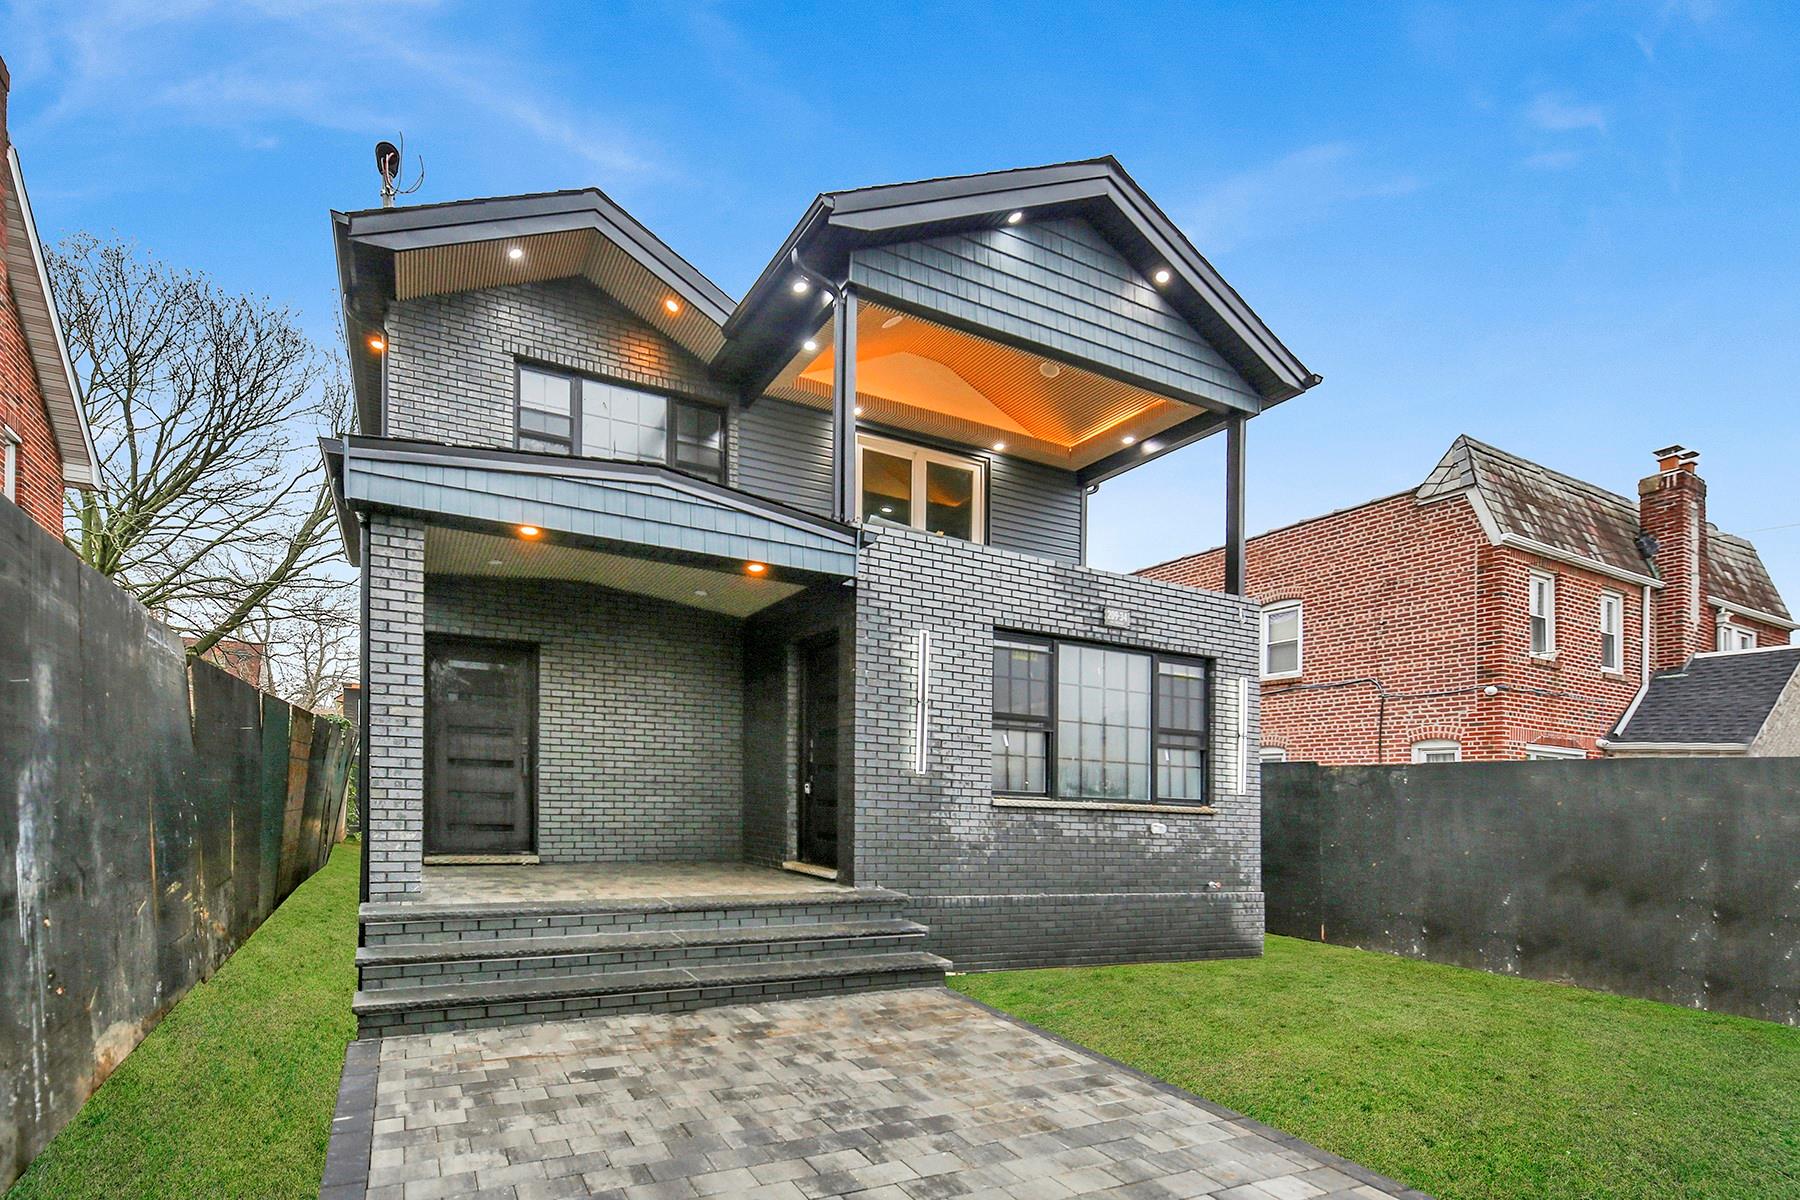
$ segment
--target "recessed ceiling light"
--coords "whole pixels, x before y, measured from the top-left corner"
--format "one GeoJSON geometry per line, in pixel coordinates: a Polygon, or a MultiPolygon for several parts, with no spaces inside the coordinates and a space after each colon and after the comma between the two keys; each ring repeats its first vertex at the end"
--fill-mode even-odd
{"type": "Polygon", "coordinates": [[[880,512],[884,515],[890,515],[894,512],[892,506],[882,506],[880,512]]]}
{"type": "Polygon", "coordinates": [[[1042,361],[1039,365],[1039,370],[1041,375],[1046,378],[1055,378],[1059,376],[1062,371],[1060,364],[1048,361],[1042,361]]]}
{"type": "Polygon", "coordinates": [[[1006,217],[1006,223],[1010,225],[1015,225],[1022,221],[1024,214],[1020,211],[1015,210],[1006,217]]]}
{"type": "Polygon", "coordinates": [[[813,352],[817,351],[818,347],[816,340],[812,339],[807,339],[803,344],[803,349],[808,352],[813,352]]]}
{"type": "Polygon", "coordinates": [[[535,539],[542,536],[542,529],[533,525],[521,525],[517,527],[516,531],[521,538],[528,539],[535,539]]]}
{"type": "Polygon", "coordinates": [[[508,249],[507,254],[509,259],[516,261],[522,258],[524,254],[523,248],[514,246],[508,249]]]}
{"type": "Polygon", "coordinates": [[[378,354],[385,351],[386,345],[384,338],[379,335],[372,335],[366,340],[370,350],[378,354]]]}
{"type": "Polygon", "coordinates": [[[811,288],[809,281],[802,277],[794,280],[791,285],[792,292],[797,295],[803,295],[809,292],[811,288]]]}
{"type": "Polygon", "coordinates": [[[903,315],[896,314],[889,317],[881,323],[881,328],[886,329],[891,329],[903,321],[903,315]]]}
{"type": "Polygon", "coordinates": [[[755,576],[759,576],[767,573],[768,567],[765,563],[752,561],[745,564],[745,569],[748,574],[755,576]]]}
{"type": "Polygon", "coordinates": [[[706,598],[710,593],[705,589],[694,589],[693,594],[696,598],[706,598]]]}
{"type": "Polygon", "coordinates": [[[669,297],[664,300],[663,305],[666,311],[673,315],[677,315],[681,312],[682,306],[679,300],[674,297],[669,297]]]}
{"type": "Polygon", "coordinates": [[[828,290],[821,290],[821,304],[828,307],[833,301],[833,294],[828,290]]]}
{"type": "Polygon", "coordinates": [[[1126,446],[1131,446],[1136,442],[1136,438],[1131,435],[1127,435],[1122,438],[1122,444],[1126,446]]]}
{"type": "Polygon", "coordinates": [[[496,558],[487,559],[487,565],[492,566],[498,566],[503,565],[503,560],[496,558]]]}
{"type": "Polygon", "coordinates": [[[1167,284],[1172,278],[1172,273],[1167,267],[1156,269],[1153,275],[1154,280],[1158,285],[1167,284]]]}
{"type": "Polygon", "coordinates": [[[1146,454],[1155,452],[1158,448],[1158,444],[1153,441],[1148,441],[1143,444],[1141,448],[1142,452],[1146,454]]]}
{"type": "Polygon", "coordinates": [[[859,405],[854,407],[854,415],[859,416],[863,414],[863,407],[859,405]]]}
{"type": "Polygon", "coordinates": [[[1004,451],[1006,447],[1006,443],[1003,441],[998,441],[993,444],[993,450],[997,451],[1004,451]]]}

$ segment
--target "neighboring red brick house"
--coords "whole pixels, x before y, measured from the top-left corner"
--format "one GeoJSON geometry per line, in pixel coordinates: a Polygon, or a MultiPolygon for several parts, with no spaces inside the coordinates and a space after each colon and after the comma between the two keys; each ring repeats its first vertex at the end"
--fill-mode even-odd
{"type": "MultiPolygon", "coordinates": [[[[230,674],[260,689],[264,689],[267,672],[267,653],[265,643],[235,639],[222,639],[199,656],[230,674]]],[[[183,641],[191,648],[198,638],[186,637],[183,641]]]]}
{"type": "Polygon", "coordinates": [[[11,77],[0,59],[0,149],[6,161],[0,177],[0,295],[0,496],[19,505],[39,524],[60,538],[63,533],[63,489],[94,486],[97,467],[74,372],[64,341],[17,154],[6,127],[6,99],[11,77]]]}
{"type": "MultiPolygon", "coordinates": [[[[1263,756],[1332,764],[1592,756],[1653,672],[1683,664],[1696,652],[1785,644],[1796,626],[1751,543],[1717,530],[1705,521],[1706,485],[1695,470],[1697,455],[1675,446],[1658,453],[1659,471],[1640,482],[1637,502],[1461,436],[1419,488],[1265,533],[1247,541],[1246,587],[1263,605],[1263,756]]],[[[1147,568],[1139,574],[1208,589],[1222,584],[1222,551],[1217,549],[1147,568]]]]}

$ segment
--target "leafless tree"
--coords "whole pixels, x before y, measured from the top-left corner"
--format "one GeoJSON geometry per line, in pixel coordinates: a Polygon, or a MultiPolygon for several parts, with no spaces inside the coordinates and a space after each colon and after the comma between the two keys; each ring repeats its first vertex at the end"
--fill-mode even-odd
{"type": "Polygon", "coordinates": [[[357,620],[351,596],[341,590],[313,597],[306,616],[277,618],[264,609],[247,622],[239,636],[263,647],[266,669],[263,687],[295,705],[317,711],[333,707],[344,684],[357,679],[359,667],[357,620]]]}
{"type": "Polygon", "coordinates": [[[98,488],[75,495],[65,533],[78,554],[187,636],[197,657],[254,620],[276,626],[331,617],[349,580],[339,569],[332,508],[313,438],[342,424],[348,389],[296,323],[295,314],[264,297],[232,294],[202,274],[173,267],[126,242],[80,233],[69,238],[48,255],[53,287],[78,375],[83,385],[100,465],[98,488]]]}

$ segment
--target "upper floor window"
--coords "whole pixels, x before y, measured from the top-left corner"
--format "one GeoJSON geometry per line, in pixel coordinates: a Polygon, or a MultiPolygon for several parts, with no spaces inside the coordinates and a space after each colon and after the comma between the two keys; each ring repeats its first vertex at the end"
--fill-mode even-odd
{"type": "Polygon", "coordinates": [[[1717,650],[1726,651],[1755,649],[1757,645],[1757,636],[1754,630],[1736,626],[1722,620],[1717,627],[1717,650]]]}
{"type": "Polygon", "coordinates": [[[1261,616],[1262,676],[1267,679],[1300,677],[1303,667],[1303,604],[1299,601],[1288,601],[1264,606],[1261,616]]]}
{"type": "Polygon", "coordinates": [[[1624,599],[1621,594],[1609,591],[1601,592],[1599,607],[1600,663],[1602,671],[1615,672],[1622,671],[1622,642],[1624,599]]]}
{"type": "Polygon", "coordinates": [[[985,542],[985,465],[976,459],[884,438],[858,435],[858,477],[859,513],[862,520],[882,519],[973,542],[985,542]]]}
{"type": "Polygon", "coordinates": [[[993,665],[992,787],[997,794],[1053,796],[1068,800],[1205,804],[1207,795],[1208,667],[1204,661],[1166,657],[1121,648],[1002,634],[996,636],[993,665]]]}
{"type": "Polygon", "coordinates": [[[1460,762],[1461,745],[1454,740],[1432,739],[1415,742],[1412,746],[1412,762],[1416,764],[1443,763],[1451,763],[1460,762]]]}
{"type": "Polygon", "coordinates": [[[7,500],[16,501],[18,489],[18,456],[21,439],[10,427],[0,424],[0,492],[7,500]]]}
{"type": "Polygon", "coordinates": [[[594,378],[520,365],[516,444],[522,450],[664,464],[721,483],[725,475],[724,414],[716,408],[594,378]]]}
{"type": "Polygon", "coordinates": [[[1553,657],[1556,649],[1555,607],[1556,595],[1556,577],[1550,573],[1533,571],[1530,577],[1529,610],[1530,640],[1530,654],[1536,657],[1553,657]]]}

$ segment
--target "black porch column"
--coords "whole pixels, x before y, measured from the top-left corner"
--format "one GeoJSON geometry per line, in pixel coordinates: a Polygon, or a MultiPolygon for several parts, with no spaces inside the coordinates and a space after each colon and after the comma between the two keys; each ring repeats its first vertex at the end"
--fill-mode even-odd
{"type": "Polygon", "coordinates": [[[832,440],[833,462],[833,517],[839,521],[850,522],[856,519],[856,367],[858,301],[855,290],[846,283],[839,295],[834,330],[834,378],[832,440]]]}
{"type": "Polygon", "coordinates": [[[1245,486],[1245,428],[1248,420],[1242,415],[1233,415],[1227,421],[1224,592],[1234,595],[1245,595],[1245,577],[1244,494],[1245,486]]]}

